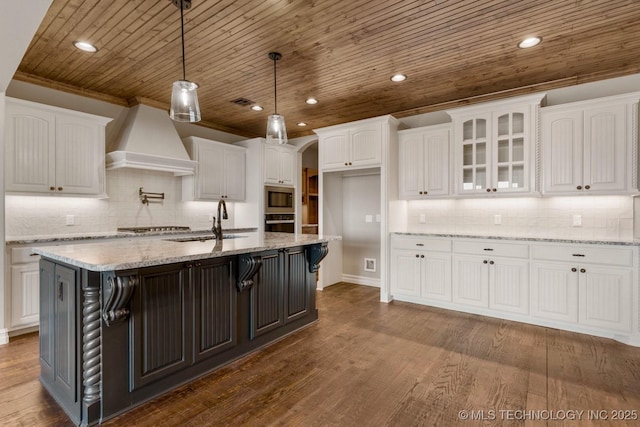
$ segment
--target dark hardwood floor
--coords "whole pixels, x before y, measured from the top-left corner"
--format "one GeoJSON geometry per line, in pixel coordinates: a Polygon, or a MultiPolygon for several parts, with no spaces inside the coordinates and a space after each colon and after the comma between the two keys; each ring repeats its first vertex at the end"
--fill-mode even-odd
{"type": "MultiPolygon", "coordinates": [[[[225,425],[348,426],[638,426],[640,413],[640,349],[605,339],[399,302],[381,304],[377,289],[348,284],[340,284],[318,292],[319,322],[263,350],[243,358],[205,377],[175,390],[106,423],[110,426],[221,426],[225,425]]],[[[72,425],[39,384],[38,335],[30,334],[0,347],[0,426],[72,425]]]]}

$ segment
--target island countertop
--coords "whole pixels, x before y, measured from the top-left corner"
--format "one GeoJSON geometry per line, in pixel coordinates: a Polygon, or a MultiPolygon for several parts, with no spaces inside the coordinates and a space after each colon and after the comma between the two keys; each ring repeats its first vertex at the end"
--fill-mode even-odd
{"type": "Polygon", "coordinates": [[[250,232],[230,235],[221,242],[214,239],[206,240],[184,241],[176,236],[164,236],[156,238],[138,239],[134,238],[103,242],[40,247],[33,248],[33,252],[47,258],[92,271],[115,271],[197,260],[299,246],[317,244],[342,239],[338,236],[325,236],[319,235],[265,232],[266,233],[250,232]]]}

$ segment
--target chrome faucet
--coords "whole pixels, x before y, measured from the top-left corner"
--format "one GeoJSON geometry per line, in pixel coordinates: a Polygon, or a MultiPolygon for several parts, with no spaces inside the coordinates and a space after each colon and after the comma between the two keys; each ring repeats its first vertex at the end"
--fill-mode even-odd
{"type": "Polygon", "coordinates": [[[213,218],[213,222],[212,231],[214,236],[217,241],[222,241],[223,237],[222,227],[221,223],[221,219],[228,219],[228,216],[226,204],[224,200],[220,198],[217,208],[217,223],[216,221],[216,217],[213,218]],[[222,213],[220,212],[222,207],[222,213]]]}

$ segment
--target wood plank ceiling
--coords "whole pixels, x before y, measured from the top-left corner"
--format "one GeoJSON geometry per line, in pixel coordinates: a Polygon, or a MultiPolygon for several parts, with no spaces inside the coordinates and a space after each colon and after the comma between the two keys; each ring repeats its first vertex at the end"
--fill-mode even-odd
{"type": "MultiPolygon", "coordinates": [[[[200,84],[198,92],[204,125],[249,137],[264,136],[267,118],[273,111],[273,64],[266,55],[271,51],[280,51],[284,58],[278,62],[278,112],[285,116],[290,138],[311,133],[311,129],[387,114],[403,117],[455,105],[640,72],[640,0],[354,0],[193,0],[193,7],[185,12],[186,78],[200,84]],[[517,42],[530,35],[542,35],[543,43],[531,49],[518,49],[517,42]],[[244,97],[266,108],[260,112],[230,102],[244,97]],[[409,76],[403,83],[391,83],[390,76],[398,71],[409,76]],[[306,105],[305,98],[312,96],[320,100],[317,105],[306,105]],[[308,127],[296,127],[297,122],[306,122],[308,127]]],[[[122,104],[138,96],[168,109],[172,82],[181,78],[180,11],[168,0],[54,0],[18,69],[15,78],[122,104]],[[100,48],[96,54],[81,53],[71,45],[74,40],[87,40],[100,48]]]]}

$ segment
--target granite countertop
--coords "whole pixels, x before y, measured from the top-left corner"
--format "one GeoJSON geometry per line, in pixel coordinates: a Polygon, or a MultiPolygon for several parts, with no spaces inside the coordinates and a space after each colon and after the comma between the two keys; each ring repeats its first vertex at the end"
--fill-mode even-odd
{"type": "Polygon", "coordinates": [[[102,242],[36,247],[32,251],[48,258],[93,271],[114,271],[182,262],[277,249],[328,242],[334,240],[341,240],[340,236],[323,236],[308,234],[274,233],[269,232],[265,233],[252,232],[235,234],[217,243],[215,239],[196,241],[176,241],[170,236],[142,239],[138,238],[120,239],[102,242]]]}
{"type": "Polygon", "coordinates": [[[410,232],[393,232],[392,234],[400,235],[432,237],[455,238],[485,239],[519,241],[549,242],[558,243],[581,244],[618,245],[635,246],[640,246],[640,239],[601,239],[603,240],[589,239],[555,238],[540,236],[541,237],[525,236],[506,236],[484,235],[476,235],[445,233],[432,233],[410,232]]]}
{"type": "MultiPolygon", "coordinates": [[[[137,233],[129,231],[119,231],[91,233],[56,235],[30,236],[7,236],[5,239],[5,245],[18,244],[31,244],[55,242],[63,242],[104,239],[142,237],[159,236],[184,235],[208,233],[212,233],[210,228],[208,229],[180,230],[170,231],[158,231],[141,233],[137,233]]],[[[258,228],[234,228],[226,229],[222,230],[227,234],[232,233],[255,232],[258,228]]]]}

